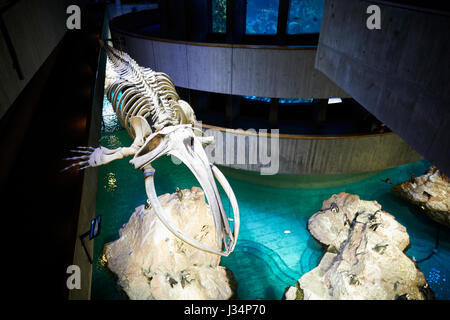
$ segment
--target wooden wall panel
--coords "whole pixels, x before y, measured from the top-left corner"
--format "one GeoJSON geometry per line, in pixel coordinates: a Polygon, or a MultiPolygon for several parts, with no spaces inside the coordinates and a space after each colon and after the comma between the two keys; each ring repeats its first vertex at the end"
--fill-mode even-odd
{"type": "Polygon", "coordinates": [[[321,73],[314,68],[316,49],[287,50],[243,48],[233,48],[233,94],[262,96],[284,98],[314,98],[347,97],[346,93],[337,87],[321,73]]]}
{"type": "MultiPolygon", "coordinates": [[[[186,46],[181,44],[177,44],[165,42],[158,42],[153,42],[153,46],[155,61],[157,69],[154,71],[163,72],[169,75],[176,86],[189,87],[188,76],[187,59],[186,46]]],[[[153,54],[149,51],[148,56],[150,56],[153,54]]]]}
{"type": "Polygon", "coordinates": [[[187,59],[189,83],[189,88],[199,90],[229,94],[231,93],[231,76],[232,48],[220,47],[197,46],[187,45],[187,59]]]}

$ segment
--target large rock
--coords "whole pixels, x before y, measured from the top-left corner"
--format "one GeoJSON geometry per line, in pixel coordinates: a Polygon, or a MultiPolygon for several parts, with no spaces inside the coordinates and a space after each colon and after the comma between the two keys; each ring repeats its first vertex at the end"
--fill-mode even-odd
{"type": "Polygon", "coordinates": [[[308,229],[314,238],[328,248],[318,266],[301,277],[295,287],[288,288],[285,293],[284,299],[355,299],[362,300],[423,299],[433,297],[425,278],[416,265],[404,252],[409,246],[409,237],[404,226],[398,223],[393,216],[386,212],[381,210],[381,206],[375,201],[368,201],[360,200],[359,196],[346,193],[340,193],[323,202],[322,209],[310,218],[308,224],[308,229]]]}
{"type": "MultiPolygon", "coordinates": [[[[105,245],[103,259],[108,269],[116,275],[120,286],[130,299],[229,299],[234,295],[235,289],[234,279],[230,271],[220,266],[220,256],[201,251],[183,242],[173,235],[159,220],[153,210],[146,210],[140,205],[132,215],[128,222],[119,232],[120,236],[118,240],[105,245]]],[[[158,198],[166,213],[176,225],[190,236],[212,247],[217,247],[215,230],[211,210],[205,201],[204,192],[200,188],[194,187],[190,190],[184,190],[179,194],[164,194],[158,198]]]]}
{"type": "Polygon", "coordinates": [[[393,187],[392,191],[397,195],[420,207],[431,219],[450,228],[450,179],[434,167],[430,167],[422,176],[415,178],[411,177],[411,179],[393,187]]]}

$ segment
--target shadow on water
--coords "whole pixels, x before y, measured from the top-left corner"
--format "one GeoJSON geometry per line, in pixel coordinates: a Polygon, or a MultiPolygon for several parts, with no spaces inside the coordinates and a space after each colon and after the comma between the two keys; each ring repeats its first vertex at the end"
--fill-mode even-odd
{"type": "Polygon", "coordinates": [[[289,268],[280,256],[274,251],[265,246],[251,240],[240,239],[232,257],[228,257],[222,258],[221,265],[233,270],[239,269],[239,273],[235,275],[238,285],[238,297],[241,299],[281,299],[285,288],[286,287],[295,283],[301,274],[289,268]]]}
{"type": "Polygon", "coordinates": [[[307,239],[307,245],[300,257],[298,264],[300,265],[301,275],[305,274],[315,268],[319,263],[323,255],[317,253],[321,251],[324,252],[325,248],[317,241],[311,237],[307,239]]]}

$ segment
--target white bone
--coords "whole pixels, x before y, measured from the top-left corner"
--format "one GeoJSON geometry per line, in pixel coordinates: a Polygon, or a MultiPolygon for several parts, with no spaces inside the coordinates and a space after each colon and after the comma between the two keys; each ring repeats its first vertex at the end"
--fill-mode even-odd
{"type": "Polygon", "coordinates": [[[153,175],[145,177],[145,182],[146,192],[152,206],[152,207],[160,220],[166,227],[170,231],[176,236],[185,242],[200,250],[223,256],[228,256],[229,252],[223,252],[217,249],[207,246],[187,235],[176,227],[171,224],[167,219],[163,209],[160,204],[156,194],[155,188],[154,186],[153,175]]]}
{"type": "Polygon", "coordinates": [[[171,223],[166,217],[157,197],[152,174],[145,176],[145,186],[147,195],[151,204],[162,223],[172,232],[183,241],[201,250],[219,255],[226,256],[234,250],[238,236],[240,225],[239,211],[236,198],[228,182],[218,168],[210,164],[202,145],[213,143],[215,137],[206,137],[200,129],[194,127],[196,120],[194,112],[188,103],[180,99],[169,76],[163,73],[155,72],[149,68],[142,68],[127,54],[108,46],[101,42],[106,51],[108,58],[119,78],[107,88],[106,94],[115,111],[120,123],[134,139],[133,144],[129,147],[119,148],[112,150],[102,147],[92,149],[91,147],[79,148],[73,151],[82,155],[67,159],[72,160],[83,160],[65,169],[75,166],[83,166],[82,169],[107,163],[127,156],[135,155],[130,162],[138,169],[149,170],[154,173],[151,162],[164,155],[173,155],[180,159],[191,171],[197,179],[202,187],[211,209],[216,230],[217,248],[211,248],[185,234],[171,223]],[[234,217],[234,227],[232,233],[220,196],[214,177],[220,182],[232,206],[234,217]],[[150,125],[147,120],[151,119],[150,125]]]}
{"type": "Polygon", "coordinates": [[[232,247],[228,250],[233,251],[237,241],[239,233],[240,225],[240,215],[237,200],[231,187],[229,183],[221,171],[214,165],[211,165],[214,175],[221,185],[230,201],[233,211],[234,228],[233,232],[234,236],[234,241],[232,247]]]}

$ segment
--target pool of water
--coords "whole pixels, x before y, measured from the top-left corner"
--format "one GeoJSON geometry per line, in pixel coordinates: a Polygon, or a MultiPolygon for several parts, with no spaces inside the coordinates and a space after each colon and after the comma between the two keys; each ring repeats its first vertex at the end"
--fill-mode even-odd
{"type": "MultiPolygon", "coordinates": [[[[307,220],[321,208],[322,202],[334,194],[342,191],[357,194],[364,200],[376,200],[402,224],[406,227],[410,237],[411,247],[406,253],[420,262],[435,249],[437,236],[439,240],[438,250],[428,259],[419,263],[419,267],[426,277],[437,299],[450,299],[450,290],[447,279],[450,274],[450,233],[420,213],[416,208],[397,198],[390,191],[392,185],[384,182],[387,177],[394,184],[407,180],[412,173],[416,176],[423,174],[430,164],[426,160],[382,171],[359,181],[351,183],[351,174],[347,177],[342,176],[342,185],[336,185],[336,177],[329,177],[333,182],[334,187],[284,188],[248,182],[243,179],[227,177],[237,197],[241,215],[241,226],[239,238],[235,251],[228,257],[222,259],[220,264],[233,271],[238,284],[238,299],[281,299],[284,290],[287,286],[292,285],[305,273],[317,266],[323,253],[323,248],[314,240],[306,229],[307,220]]],[[[146,201],[143,174],[128,163],[129,159],[122,159],[99,168],[97,202],[97,215],[102,215],[102,230],[94,245],[94,263],[92,289],[92,299],[122,299],[114,279],[107,273],[100,261],[103,245],[118,238],[118,229],[128,221],[135,208],[146,201]]],[[[164,157],[152,163],[156,169],[155,180],[158,195],[175,192],[177,186],[183,189],[199,185],[190,171],[183,165],[175,165],[169,157],[164,157]]],[[[131,145],[132,141],[125,131],[118,127],[112,116],[106,116],[102,134],[101,145],[112,148],[131,145]]],[[[225,199],[224,206],[229,213],[229,202],[225,199]]]]}

